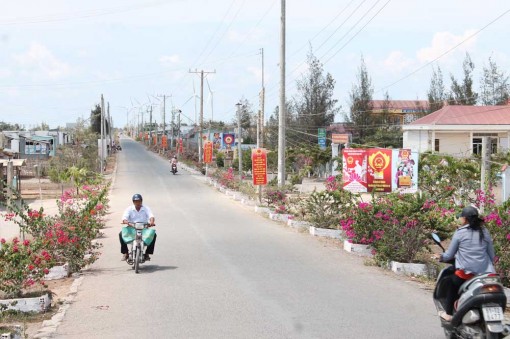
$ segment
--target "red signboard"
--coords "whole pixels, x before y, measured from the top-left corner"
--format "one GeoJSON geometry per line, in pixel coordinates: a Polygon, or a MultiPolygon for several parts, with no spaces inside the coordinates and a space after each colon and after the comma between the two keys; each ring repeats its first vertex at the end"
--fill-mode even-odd
{"type": "Polygon", "coordinates": [[[183,140],[181,137],[178,141],[178,145],[176,146],[178,151],[178,153],[182,154],[183,152],[183,140]]]}
{"type": "Polygon", "coordinates": [[[368,149],[368,192],[392,192],[392,149],[368,149]]]}
{"type": "Polygon", "coordinates": [[[167,136],[162,136],[162,146],[166,149],[168,147],[168,143],[167,136]]]}
{"type": "Polygon", "coordinates": [[[252,167],[253,185],[267,185],[267,158],[266,149],[252,149],[252,167]]]}
{"type": "Polygon", "coordinates": [[[213,145],[212,141],[206,141],[204,144],[204,153],[203,155],[204,159],[204,163],[206,163],[207,164],[212,162],[213,156],[213,145]]]}

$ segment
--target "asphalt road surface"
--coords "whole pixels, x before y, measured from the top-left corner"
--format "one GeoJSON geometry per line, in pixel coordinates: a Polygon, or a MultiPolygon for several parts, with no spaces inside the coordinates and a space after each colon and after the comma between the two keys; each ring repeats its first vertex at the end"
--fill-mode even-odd
{"type": "Polygon", "coordinates": [[[88,270],[74,302],[56,332],[58,338],[375,338],[444,338],[429,291],[423,290],[417,284],[395,276],[377,267],[365,266],[362,259],[312,237],[271,221],[212,189],[196,176],[181,169],[177,175],[171,175],[169,163],[155,154],[146,151],[144,146],[129,139],[121,139],[122,150],[118,155],[118,165],[110,200],[111,212],[108,216],[101,258],[88,270]],[[118,240],[122,212],[130,205],[133,193],[140,193],[155,215],[158,235],[155,252],[151,261],[142,265],[140,274],[136,274],[126,262],[122,262],[118,240]]]}

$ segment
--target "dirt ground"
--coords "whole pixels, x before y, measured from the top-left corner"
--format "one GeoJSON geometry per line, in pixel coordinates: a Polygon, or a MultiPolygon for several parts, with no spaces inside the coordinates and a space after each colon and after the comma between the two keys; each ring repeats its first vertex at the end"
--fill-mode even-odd
{"type": "Polygon", "coordinates": [[[51,308],[46,313],[30,315],[7,315],[0,317],[0,328],[16,325],[22,325],[24,330],[22,338],[30,338],[34,336],[41,327],[43,321],[51,318],[58,310],[64,299],[70,291],[70,288],[74,281],[74,278],[66,278],[62,279],[52,280],[46,282],[47,285],[52,294],[51,308]]]}

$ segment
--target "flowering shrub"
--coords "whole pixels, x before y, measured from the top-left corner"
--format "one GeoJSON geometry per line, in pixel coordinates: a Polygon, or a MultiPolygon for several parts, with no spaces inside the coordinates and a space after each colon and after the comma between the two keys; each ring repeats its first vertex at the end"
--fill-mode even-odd
{"type": "Polygon", "coordinates": [[[219,171],[219,177],[218,182],[222,185],[230,189],[238,189],[239,187],[239,178],[234,173],[234,169],[231,167],[224,171],[217,170],[218,173],[219,171]]]}
{"type": "Polygon", "coordinates": [[[49,268],[53,266],[54,262],[50,253],[44,249],[42,242],[25,240],[21,242],[18,238],[14,238],[10,243],[4,239],[0,239],[1,246],[0,249],[0,292],[4,293],[7,298],[14,298],[22,296],[22,290],[37,284],[44,284],[43,277],[49,272],[49,268]]]}
{"type": "Polygon", "coordinates": [[[510,201],[508,200],[497,207],[495,203],[494,197],[491,191],[485,193],[477,190],[475,204],[479,206],[484,205],[485,215],[483,218],[485,221],[485,225],[489,231],[493,239],[496,256],[497,258],[495,268],[500,275],[505,286],[510,286],[510,201]]]}
{"type": "Polygon", "coordinates": [[[12,211],[6,217],[17,223],[24,234],[28,234],[38,244],[51,255],[53,264],[69,263],[69,273],[78,272],[87,265],[97,260],[101,244],[91,241],[98,236],[104,224],[103,218],[106,214],[108,202],[106,196],[108,187],[94,186],[83,186],[78,192],[66,191],[57,203],[58,213],[53,216],[45,216],[42,208],[38,211],[33,210],[24,203],[19,209],[15,206],[9,206],[12,211]]]}
{"type": "Polygon", "coordinates": [[[340,223],[350,241],[355,243],[368,244],[374,246],[376,259],[382,262],[392,261],[407,262],[415,262],[419,253],[426,250],[430,232],[439,229],[447,230],[454,219],[454,209],[443,208],[440,204],[425,198],[425,195],[392,193],[387,195],[373,198],[371,203],[360,202],[348,217],[342,219],[340,223]]]}
{"type": "Polygon", "coordinates": [[[336,190],[342,189],[342,176],[340,175],[336,176],[330,176],[326,179],[325,186],[327,191],[338,191],[336,190]]]}

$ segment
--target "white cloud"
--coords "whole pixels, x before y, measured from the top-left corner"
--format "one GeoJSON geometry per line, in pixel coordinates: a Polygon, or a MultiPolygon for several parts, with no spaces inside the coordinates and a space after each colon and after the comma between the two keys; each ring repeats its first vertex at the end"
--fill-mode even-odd
{"type": "MultiPolygon", "coordinates": [[[[419,62],[426,63],[434,60],[460,43],[463,42],[458,51],[464,51],[469,48],[475,44],[477,38],[476,36],[468,40],[466,39],[472,35],[477,31],[473,30],[468,30],[462,35],[456,35],[452,33],[448,32],[441,32],[435,33],[431,43],[431,46],[423,48],[417,51],[417,58],[419,62]]],[[[447,57],[453,55],[450,53],[440,59],[444,61],[447,57]]]]}
{"type": "Polygon", "coordinates": [[[175,55],[163,56],[159,58],[159,62],[164,66],[169,66],[174,65],[180,62],[180,58],[179,55],[173,54],[175,55]]]}
{"type": "Polygon", "coordinates": [[[34,78],[55,80],[56,79],[62,78],[70,74],[70,67],[68,64],[57,59],[49,49],[43,45],[38,43],[32,43],[28,51],[22,54],[14,55],[14,59],[21,68],[21,73],[25,75],[29,75],[34,78]]]}
{"type": "Polygon", "coordinates": [[[383,62],[383,65],[386,71],[395,72],[401,72],[409,69],[413,67],[413,60],[407,57],[400,51],[392,51],[386,58],[383,62]]]}

